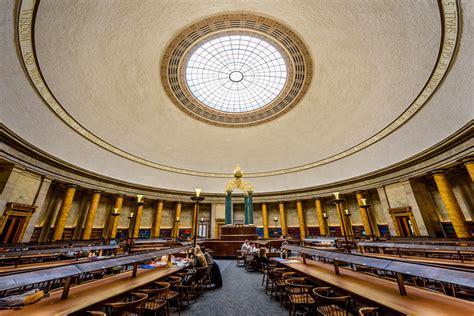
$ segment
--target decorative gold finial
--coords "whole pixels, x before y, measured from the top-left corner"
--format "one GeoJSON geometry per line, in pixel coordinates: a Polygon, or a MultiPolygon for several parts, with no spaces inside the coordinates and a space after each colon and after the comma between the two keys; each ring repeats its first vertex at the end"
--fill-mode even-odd
{"type": "Polygon", "coordinates": [[[243,176],[243,172],[241,171],[240,166],[237,165],[235,169],[234,170],[234,177],[237,178],[241,178],[243,176]]]}

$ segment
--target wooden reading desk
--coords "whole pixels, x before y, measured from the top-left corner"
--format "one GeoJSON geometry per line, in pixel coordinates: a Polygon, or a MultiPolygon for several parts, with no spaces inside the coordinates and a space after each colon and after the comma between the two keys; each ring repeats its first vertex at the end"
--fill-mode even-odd
{"type": "Polygon", "coordinates": [[[136,289],[159,279],[178,272],[182,270],[182,268],[157,267],[152,269],[138,269],[136,278],[131,278],[132,271],[130,271],[73,287],[69,291],[69,297],[65,300],[61,300],[61,291],[51,292],[50,296],[42,299],[35,303],[18,310],[8,310],[0,311],[0,316],[9,315],[15,316],[24,315],[32,316],[39,315],[49,316],[56,315],[69,315],[87,308],[90,306],[103,302],[136,289]]]}
{"type": "Polygon", "coordinates": [[[280,264],[300,274],[351,295],[359,301],[382,307],[389,310],[394,311],[408,315],[454,315],[459,316],[470,315],[474,315],[474,303],[415,287],[406,285],[407,295],[405,296],[400,295],[397,283],[392,281],[344,269],[340,269],[340,275],[335,275],[333,266],[312,260],[306,259],[306,264],[302,263],[300,258],[292,258],[288,260],[298,260],[298,263],[285,263],[280,262],[280,264]]]}

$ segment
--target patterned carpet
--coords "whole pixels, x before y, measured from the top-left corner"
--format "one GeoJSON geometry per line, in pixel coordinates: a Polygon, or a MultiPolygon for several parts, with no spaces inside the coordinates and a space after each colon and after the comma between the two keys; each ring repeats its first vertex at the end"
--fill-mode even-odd
{"type": "Polygon", "coordinates": [[[221,271],[223,282],[223,288],[207,291],[203,295],[199,297],[197,303],[192,304],[190,309],[184,310],[180,315],[187,316],[232,316],[253,315],[257,316],[272,315],[278,316],[289,314],[286,310],[280,307],[278,301],[270,299],[269,295],[265,295],[265,289],[261,286],[262,274],[257,272],[246,272],[243,267],[236,267],[234,260],[217,260],[221,271]]]}

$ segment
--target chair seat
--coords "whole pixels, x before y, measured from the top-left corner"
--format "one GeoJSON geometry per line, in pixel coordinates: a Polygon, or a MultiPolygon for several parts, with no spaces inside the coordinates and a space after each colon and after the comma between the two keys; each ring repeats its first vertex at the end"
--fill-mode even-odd
{"type": "Polygon", "coordinates": [[[317,310],[320,314],[325,315],[351,315],[351,314],[343,309],[336,305],[330,305],[326,306],[321,306],[317,307],[317,310]]]}
{"type": "Polygon", "coordinates": [[[179,294],[178,292],[174,291],[169,291],[166,296],[166,299],[172,299],[176,298],[179,294]]]}
{"type": "Polygon", "coordinates": [[[148,301],[143,305],[143,309],[151,311],[154,311],[163,308],[166,304],[167,303],[166,300],[158,300],[154,301],[148,301]]]}
{"type": "Polygon", "coordinates": [[[314,304],[315,302],[314,300],[310,295],[306,294],[292,294],[290,297],[290,301],[294,304],[314,304]]]}

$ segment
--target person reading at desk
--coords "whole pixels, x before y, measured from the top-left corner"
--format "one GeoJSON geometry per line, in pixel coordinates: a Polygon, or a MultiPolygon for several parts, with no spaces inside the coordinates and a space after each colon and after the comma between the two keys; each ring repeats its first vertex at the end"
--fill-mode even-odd
{"type": "Polygon", "coordinates": [[[242,244],[241,249],[242,254],[246,254],[250,252],[250,245],[249,240],[247,240],[242,244]]]}

